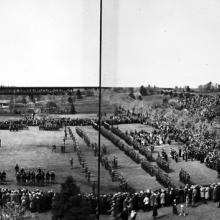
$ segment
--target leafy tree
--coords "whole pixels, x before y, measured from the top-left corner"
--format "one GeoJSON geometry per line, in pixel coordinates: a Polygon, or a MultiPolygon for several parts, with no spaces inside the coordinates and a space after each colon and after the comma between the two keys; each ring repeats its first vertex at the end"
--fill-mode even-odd
{"type": "Polygon", "coordinates": [[[186,92],[190,92],[191,90],[189,86],[186,86],[186,92]]]}
{"type": "Polygon", "coordinates": [[[56,195],[53,200],[52,207],[52,220],[93,220],[95,219],[91,212],[92,211],[89,202],[81,198],[80,193],[80,189],[76,184],[74,179],[70,176],[69,176],[64,183],[61,184],[61,189],[60,193],[56,194],[56,195]]]}
{"type": "Polygon", "coordinates": [[[72,114],[76,114],[75,106],[72,102],[70,112],[72,114]]]}
{"type": "Polygon", "coordinates": [[[54,109],[58,107],[56,103],[52,101],[49,101],[46,105],[46,107],[50,109],[54,109]]]}
{"type": "Polygon", "coordinates": [[[147,94],[147,89],[142,85],[139,90],[139,91],[142,96],[146,96],[147,94]]]}
{"type": "Polygon", "coordinates": [[[138,97],[139,100],[143,100],[142,96],[140,94],[138,97]]]}
{"type": "Polygon", "coordinates": [[[168,98],[166,97],[163,98],[163,103],[164,105],[168,104],[168,98]]]}
{"type": "Polygon", "coordinates": [[[73,99],[70,95],[68,98],[68,101],[71,105],[73,103],[73,99]]]}
{"type": "Polygon", "coordinates": [[[131,88],[129,90],[129,97],[132,97],[130,98],[135,99],[134,90],[135,89],[131,88]]]}
{"type": "Polygon", "coordinates": [[[29,97],[32,102],[35,103],[35,98],[33,94],[29,94],[29,97]]]}
{"type": "Polygon", "coordinates": [[[27,101],[25,96],[22,97],[22,102],[23,104],[27,104],[27,101]]]}

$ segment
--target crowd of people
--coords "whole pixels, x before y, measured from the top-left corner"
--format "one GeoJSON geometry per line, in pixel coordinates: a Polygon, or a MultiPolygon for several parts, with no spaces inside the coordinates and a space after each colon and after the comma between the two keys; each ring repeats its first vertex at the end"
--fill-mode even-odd
{"type": "Polygon", "coordinates": [[[178,95],[178,102],[180,103],[181,107],[187,109],[191,114],[195,116],[196,115],[201,118],[210,120],[211,121],[214,117],[215,119],[216,114],[215,110],[215,106],[220,103],[219,101],[219,97],[218,96],[204,95],[186,94],[182,93],[178,95]]]}
{"type": "MultiPolygon", "coordinates": [[[[178,214],[175,209],[177,204],[185,204],[186,207],[194,207],[198,202],[206,203],[210,201],[215,202],[220,202],[220,183],[212,183],[214,184],[202,186],[186,184],[184,187],[176,188],[177,189],[172,188],[160,189],[155,191],[148,189],[133,193],[124,192],[120,192],[112,194],[100,194],[100,207],[101,213],[99,214],[111,215],[116,218],[116,216],[121,216],[122,219],[127,220],[131,213],[133,212],[137,213],[137,211],[142,210],[145,212],[153,211],[153,217],[157,216],[158,208],[173,206],[173,214],[178,214]]],[[[34,190],[29,190],[24,188],[20,189],[14,189],[0,188],[0,206],[4,213],[8,212],[8,207],[16,206],[20,209],[28,210],[32,212],[42,212],[50,210],[53,205],[53,202],[56,195],[52,190],[46,191],[42,191],[38,189],[34,190]]],[[[93,193],[87,194],[78,194],[78,199],[89,201],[94,214],[96,213],[98,200],[97,195],[93,193]]]]}
{"type": "Polygon", "coordinates": [[[8,214],[9,216],[13,213],[11,212],[10,214],[10,209],[12,208],[16,209],[16,208],[20,210],[20,212],[22,208],[24,212],[28,210],[32,212],[42,212],[47,211],[51,209],[52,201],[55,194],[52,190],[46,191],[42,191],[38,189],[34,190],[29,190],[25,188],[19,189],[14,189],[0,188],[0,202],[1,214],[8,214]]]}
{"type": "MultiPolygon", "coordinates": [[[[82,168],[82,171],[85,175],[86,180],[87,178],[88,183],[92,183],[91,179],[92,175],[92,173],[89,167],[87,161],[86,163],[85,157],[79,145],[77,144],[75,136],[74,136],[72,131],[70,127],[68,130],[71,138],[73,142],[74,148],[77,154],[78,160],[82,168]]],[[[79,134],[81,134],[81,130],[78,128],[76,128],[76,132],[79,134]]],[[[94,175],[93,176],[94,178],[94,175]]],[[[94,191],[94,188],[93,189],[94,191]]]]}
{"type": "MultiPolygon", "coordinates": [[[[173,214],[180,214],[181,210],[175,210],[177,204],[185,205],[185,207],[195,207],[197,203],[206,203],[210,201],[215,202],[220,202],[220,183],[214,183],[214,184],[202,186],[198,185],[190,185],[186,184],[184,187],[176,188],[177,189],[172,188],[160,189],[155,191],[148,189],[133,193],[124,192],[120,192],[113,194],[109,194],[101,195],[100,198],[101,214],[111,214],[115,219],[118,215],[123,219],[129,219],[127,218],[122,218],[124,216],[124,211],[129,215],[125,215],[126,216],[130,216],[131,212],[134,211],[142,210],[146,212],[153,211],[154,218],[157,214],[157,209],[161,207],[173,207],[173,214]]],[[[80,195],[81,199],[85,199],[91,202],[91,206],[95,214],[97,203],[97,197],[93,194],[86,194],[80,195]]],[[[218,203],[217,207],[220,207],[218,203]]]]}
{"type": "MultiPolygon", "coordinates": [[[[118,169],[118,160],[116,156],[115,156],[112,158],[108,157],[107,147],[104,145],[102,145],[100,151],[100,160],[101,164],[109,173],[113,182],[115,181],[119,182],[119,186],[120,190],[125,191],[134,191],[134,189],[130,187],[127,181],[123,176],[122,174],[118,172],[117,167],[118,169]]],[[[78,126],[76,129],[77,134],[86,142],[87,146],[93,150],[94,150],[94,156],[97,156],[98,147],[97,143],[91,141],[87,134],[81,129],[78,126]]],[[[78,156],[80,164],[84,167],[84,160],[82,160],[80,156],[81,154],[81,152],[78,146],[78,150],[76,151],[79,151],[78,156]]],[[[90,178],[90,176],[88,180],[89,182],[90,178]]],[[[70,132],[71,134],[72,137],[72,132],[70,132]]]]}
{"type": "Polygon", "coordinates": [[[55,182],[55,176],[56,176],[54,171],[48,171],[44,172],[41,168],[39,168],[36,170],[26,170],[22,167],[20,168],[17,163],[15,167],[15,175],[16,177],[17,185],[25,185],[40,186],[44,186],[50,184],[54,184],[55,182]]]}
{"type": "MultiPolygon", "coordinates": [[[[174,122],[176,120],[171,120],[167,118],[162,114],[158,113],[159,114],[149,117],[145,118],[144,123],[152,126],[159,130],[160,135],[166,137],[171,141],[179,142],[185,146],[183,152],[183,159],[187,161],[189,159],[193,160],[194,159],[198,160],[202,163],[204,163],[211,168],[217,169],[218,165],[220,162],[219,143],[215,135],[214,135],[207,129],[207,125],[201,123],[200,127],[196,128],[195,126],[187,127],[183,127],[179,128],[174,122]]],[[[200,107],[205,108],[206,104],[211,102],[207,102],[203,103],[200,103],[200,107]]],[[[193,102],[193,100],[197,100],[197,98],[192,98],[192,101],[189,97],[187,102],[193,102]]],[[[198,112],[195,110],[191,112],[198,112]]],[[[203,114],[200,118],[205,116],[203,114]]],[[[190,105],[192,108],[194,107],[190,105]]]]}
{"type": "MultiPolygon", "coordinates": [[[[71,118],[67,117],[57,118],[43,117],[39,118],[33,117],[24,117],[20,119],[10,120],[1,121],[0,124],[0,130],[5,130],[16,131],[29,128],[27,127],[30,126],[37,126],[40,128],[38,129],[49,130],[57,130],[62,127],[67,126],[86,126],[91,125],[91,119],[83,118],[71,118]]],[[[96,121],[98,120],[96,119],[92,119],[96,121]]]]}

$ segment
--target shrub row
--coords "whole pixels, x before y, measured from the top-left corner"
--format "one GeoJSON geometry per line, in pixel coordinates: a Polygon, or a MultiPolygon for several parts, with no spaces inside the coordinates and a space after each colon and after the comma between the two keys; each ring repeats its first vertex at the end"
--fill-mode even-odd
{"type": "MultiPolygon", "coordinates": [[[[156,176],[156,180],[162,184],[167,187],[170,186],[174,188],[176,188],[175,184],[174,183],[170,177],[162,170],[158,167],[152,164],[146,159],[141,159],[139,155],[132,149],[130,148],[126,145],[122,143],[118,137],[113,134],[112,133],[112,132],[102,127],[101,127],[100,131],[102,135],[108,139],[121,150],[125,152],[126,156],[127,155],[133,160],[138,163],[140,163],[142,168],[148,173],[153,176],[156,176]]],[[[98,130],[98,125],[95,123],[93,123],[93,127],[98,130]]]]}
{"type": "MultiPolygon", "coordinates": [[[[100,129],[101,134],[108,139],[116,146],[121,150],[124,151],[127,156],[128,156],[137,163],[140,163],[141,161],[140,155],[136,153],[137,152],[126,145],[121,141],[120,140],[118,137],[113,134],[112,133],[112,132],[102,127],[100,129]]],[[[97,131],[98,129],[98,125],[94,123],[93,126],[97,131]]]]}
{"type": "MultiPolygon", "coordinates": [[[[120,185],[121,190],[132,193],[135,191],[128,183],[124,177],[116,171],[110,168],[106,169],[108,171],[112,179],[112,181],[114,180],[119,182],[119,187],[120,185]]],[[[83,130],[78,127],[76,127],[76,131],[79,136],[84,140],[88,147],[90,147],[97,146],[97,143],[92,143],[88,136],[83,130]]],[[[101,161],[102,161],[105,159],[101,157],[101,161]]],[[[104,166],[106,168],[108,167],[106,165],[106,167],[104,166]]]]}
{"type": "Polygon", "coordinates": [[[159,167],[165,171],[168,172],[169,170],[169,163],[160,156],[159,155],[156,161],[159,167]]]}
{"type": "Polygon", "coordinates": [[[141,144],[137,141],[132,139],[131,137],[127,135],[118,128],[112,128],[111,131],[115,134],[121,138],[127,143],[131,146],[133,146],[135,150],[137,150],[143,155],[148,159],[146,160],[153,161],[154,161],[154,159],[150,150],[141,144]]]}
{"type": "Polygon", "coordinates": [[[92,145],[91,141],[88,136],[83,130],[78,127],[76,127],[76,133],[84,140],[88,147],[90,147],[92,145]]]}

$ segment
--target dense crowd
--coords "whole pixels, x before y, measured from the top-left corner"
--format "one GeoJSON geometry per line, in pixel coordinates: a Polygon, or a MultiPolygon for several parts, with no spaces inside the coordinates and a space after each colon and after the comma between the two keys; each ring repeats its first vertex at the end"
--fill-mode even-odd
{"type": "MultiPolygon", "coordinates": [[[[131,214],[132,210],[137,211],[142,209],[144,211],[151,211],[155,212],[155,210],[161,207],[165,207],[172,206],[175,204],[186,204],[187,207],[191,206],[194,207],[196,203],[201,202],[205,203],[209,201],[218,202],[220,201],[220,183],[203,186],[195,185],[185,185],[185,187],[175,188],[177,189],[171,188],[161,189],[154,191],[147,189],[136,193],[120,192],[113,194],[100,195],[101,214],[110,214],[114,217],[119,216],[123,216],[124,212],[131,214]]],[[[97,201],[97,197],[93,194],[88,194],[84,195],[80,195],[80,199],[85,199],[90,202],[94,213],[96,212],[97,201]]],[[[126,220],[129,218],[125,218],[126,220]]]]}
{"type": "Polygon", "coordinates": [[[166,118],[162,114],[158,114],[155,116],[150,118],[146,118],[144,123],[152,126],[159,130],[160,135],[167,137],[171,141],[180,142],[185,146],[183,152],[184,158],[187,162],[188,159],[196,159],[210,167],[210,168],[217,169],[219,162],[220,162],[219,145],[217,138],[209,133],[205,125],[201,126],[199,129],[194,127],[195,126],[189,127],[178,128],[175,123],[166,118]]]}
{"type": "MultiPolygon", "coordinates": [[[[70,118],[39,118],[27,117],[23,117],[25,118],[15,120],[11,120],[1,121],[0,124],[0,130],[11,130],[16,131],[29,128],[27,127],[30,126],[39,126],[39,129],[48,130],[57,130],[62,127],[65,126],[84,126],[91,125],[91,121],[90,119],[70,118]]],[[[94,119],[95,121],[98,119],[94,119]]]]}
{"type": "Polygon", "coordinates": [[[181,107],[187,109],[191,114],[195,116],[195,115],[201,118],[210,120],[214,119],[216,115],[215,108],[216,105],[220,104],[220,101],[218,96],[204,95],[200,95],[186,94],[183,93],[178,97],[178,101],[181,105],[181,107]]]}
{"type": "Polygon", "coordinates": [[[54,192],[50,190],[51,191],[42,191],[38,189],[32,191],[24,188],[22,189],[14,189],[0,188],[0,207],[2,208],[6,206],[11,204],[18,205],[24,207],[25,210],[29,210],[32,212],[41,212],[46,211],[51,209],[52,199],[54,195],[54,192]]]}
{"type": "MultiPolygon", "coordinates": [[[[122,214],[126,210],[129,214],[133,210],[137,211],[142,209],[144,211],[150,211],[156,208],[171,206],[176,202],[178,204],[184,203],[188,205],[193,207],[199,202],[203,202],[205,203],[209,201],[217,202],[220,201],[220,183],[203,186],[195,185],[185,185],[185,187],[175,188],[177,189],[171,188],[161,189],[154,191],[150,189],[143,190],[139,192],[133,193],[124,192],[120,192],[113,194],[102,194],[100,197],[101,214],[111,214],[115,216],[122,214]]],[[[56,194],[52,191],[42,191],[38,189],[32,191],[24,188],[22,189],[12,189],[0,188],[0,205],[2,208],[10,204],[18,205],[22,207],[26,210],[30,210],[32,212],[41,212],[45,211],[50,210],[53,205],[53,199],[56,194]]],[[[90,202],[92,209],[95,214],[97,206],[97,196],[92,193],[88,194],[79,194],[78,197],[83,200],[84,199],[90,202]]]]}

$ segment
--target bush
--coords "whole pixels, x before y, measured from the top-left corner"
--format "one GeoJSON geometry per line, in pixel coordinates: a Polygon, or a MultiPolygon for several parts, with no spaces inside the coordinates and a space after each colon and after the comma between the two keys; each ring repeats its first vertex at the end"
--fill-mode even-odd
{"type": "Polygon", "coordinates": [[[66,220],[76,220],[80,219],[81,220],[91,220],[95,219],[93,215],[92,214],[92,210],[90,204],[80,197],[80,189],[76,184],[74,179],[70,176],[69,176],[64,183],[61,184],[61,191],[55,195],[52,205],[52,220],[61,220],[59,219],[66,220]]]}

